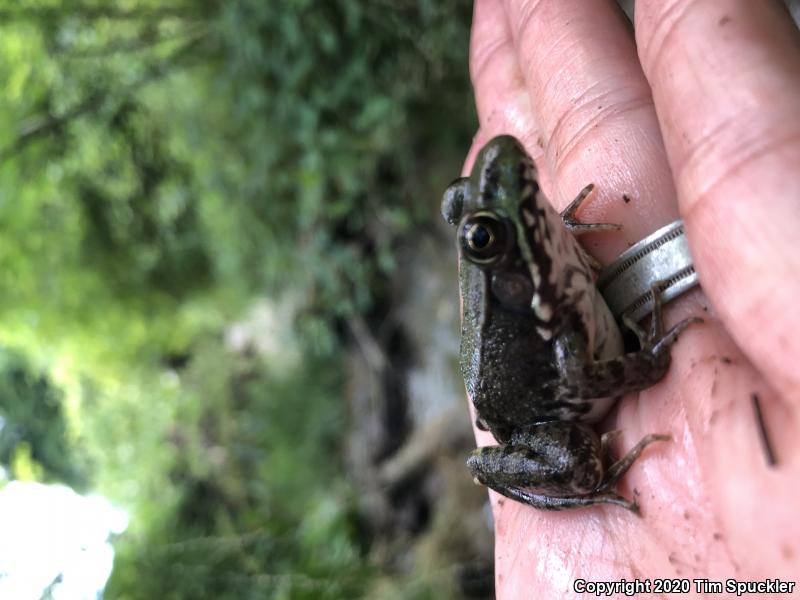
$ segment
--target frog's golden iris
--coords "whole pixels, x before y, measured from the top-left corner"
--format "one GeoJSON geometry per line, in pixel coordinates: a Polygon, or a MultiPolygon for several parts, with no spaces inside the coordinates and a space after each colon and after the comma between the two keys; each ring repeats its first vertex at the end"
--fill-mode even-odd
{"type": "Polygon", "coordinates": [[[490,211],[479,211],[465,216],[460,229],[460,244],[463,252],[468,259],[478,264],[490,264],[503,257],[506,251],[509,236],[507,227],[499,217],[490,211]]]}

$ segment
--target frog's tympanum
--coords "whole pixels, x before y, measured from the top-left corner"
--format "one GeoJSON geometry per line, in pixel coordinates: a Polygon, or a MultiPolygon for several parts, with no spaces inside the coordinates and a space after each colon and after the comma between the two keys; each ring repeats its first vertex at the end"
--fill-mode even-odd
{"type": "Polygon", "coordinates": [[[611,464],[608,450],[612,434],[599,438],[591,425],[600,420],[623,394],[652,386],[664,376],[670,363],[670,349],[681,331],[698,319],[686,319],[664,334],[662,327],[658,283],[653,286],[655,301],[650,331],[644,332],[635,323],[626,321],[639,337],[640,350],[625,354],[620,331],[594,283],[593,260],[578,243],[574,235],[589,230],[619,228],[609,224],[580,224],[573,216],[592,188],[588,185],[560,216],[541,193],[533,163],[518,141],[508,135],[492,139],[482,150],[469,177],[456,180],[445,193],[441,209],[446,220],[457,227],[462,305],[461,361],[468,394],[475,405],[478,428],[490,430],[500,445],[476,449],[466,462],[477,481],[510,498],[543,509],[556,510],[602,503],[617,504],[637,512],[638,506],[615,492],[616,484],[648,444],[669,436],[653,434],[645,437],[622,459],[611,464]]]}

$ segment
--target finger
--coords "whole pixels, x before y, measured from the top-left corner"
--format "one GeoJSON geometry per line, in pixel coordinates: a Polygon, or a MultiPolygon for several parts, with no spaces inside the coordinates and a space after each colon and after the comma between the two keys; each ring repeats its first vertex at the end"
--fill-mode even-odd
{"type": "Polygon", "coordinates": [[[475,160],[480,150],[492,137],[485,129],[479,129],[473,138],[472,143],[462,169],[462,176],[468,176],[471,170],[475,160]]]}
{"type": "Polygon", "coordinates": [[[475,4],[470,49],[470,68],[479,120],[482,134],[487,140],[499,134],[510,134],[520,139],[536,160],[538,152],[535,141],[540,134],[532,117],[530,102],[519,67],[515,49],[501,0],[476,0],[475,4]]]}
{"type": "Polygon", "coordinates": [[[740,0],[639,1],[636,8],[637,34],[642,64],[651,83],[669,157],[676,180],[682,214],[703,288],[741,348],[765,375],[777,391],[800,402],[800,372],[796,366],[800,355],[800,313],[797,302],[800,293],[800,258],[796,242],[800,225],[800,121],[796,118],[800,99],[800,44],[797,31],[780,2],[740,0]]]}
{"type": "Polygon", "coordinates": [[[562,207],[587,183],[596,183],[596,195],[581,220],[623,223],[623,235],[601,234],[605,251],[600,258],[608,260],[652,230],[677,216],[673,187],[648,86],[639,65],[630,24],[613,0],[506,0],[506,10],[533,112],[540,127],[546,152],[543,167],[551,173],[556,184],[549,197],[562,207]]]}

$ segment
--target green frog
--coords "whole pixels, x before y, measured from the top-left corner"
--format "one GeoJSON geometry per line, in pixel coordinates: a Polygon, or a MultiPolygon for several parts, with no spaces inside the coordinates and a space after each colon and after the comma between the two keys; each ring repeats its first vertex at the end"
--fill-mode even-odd
{"type": "Polygon", "coordinates": [[[492,139],[480,152],[470,177],[457,180],[446,190],[442,203],[443,218],[457,229],[462,317],[461,366],[467,390],[475,406],[478,428],[491,431],[499,445],[475,449],[466,462],[476,481],[508,497],[541,509],[556,510],[599,504],[616,504],[638,513],[638,505],[615,492],[616,484],[648,444],[670,437],[657,434],[647,435],[619,461],[612,462],[609,450],[615,431],[599,437],[593,427],[623,394],[648,388],[658,382],[669,369],[671,347],[685,328],[700,319],[686,319],[664,333],[658,282],[653,284],[654,305],[650,329],[645,331],[629,318],[624,321],[639,337],[640,350],[625,354],[621,332],[595,284],[596,263],[577,242],[576,235],[593,230],[620,229],[616,224],[581,224],[574,216],[594,186],[587,186],[560,215],[542,194],[533,162],[519,142],[509,135],[492,139]]]}

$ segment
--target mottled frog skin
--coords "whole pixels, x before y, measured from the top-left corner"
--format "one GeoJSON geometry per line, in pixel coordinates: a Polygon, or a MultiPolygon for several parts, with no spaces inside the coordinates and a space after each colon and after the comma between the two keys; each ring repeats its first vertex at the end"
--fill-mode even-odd
{"type": "Polygon", "coordinates": [[[476,408],[478,428],[490,430],[500,445],[476,449],[466,462],[477,481],[506,496],[538,508],[555,510],[603,503],[616,504],[637,511],[637,505],[615,493],[616,483],[648,444],[669,437],[655,434],[644,437],[623,459],[611,464],[608,448],[611,434],[599,438],[591,426],[604,416],[621,395],[652,386],[662,378],[669,367],[671,347],[680,332],[697,319],[687,319],[663,334],[660,312],[659,283],[654,284],[655,307],[649,333],[625,321],[639,335],[641,350],[625,354],[620,331],[595,285],[594,262],[579,245],[574,235],[591,230],[620,228],[611,224],[579,224],[573,216],[593,187],[589,185],[560,216],[540,191],[533,162],[515,138],[503,135],[490,141],[482,150],[469,177],[456,180],[445,193],[441,210],[446,220],[457,228],[462,316],[461,363],[467,390],[476,408]]]}

